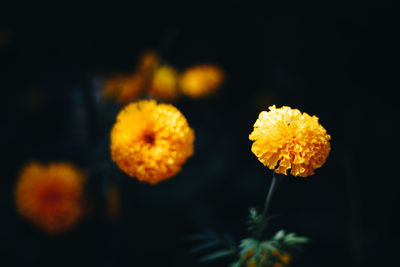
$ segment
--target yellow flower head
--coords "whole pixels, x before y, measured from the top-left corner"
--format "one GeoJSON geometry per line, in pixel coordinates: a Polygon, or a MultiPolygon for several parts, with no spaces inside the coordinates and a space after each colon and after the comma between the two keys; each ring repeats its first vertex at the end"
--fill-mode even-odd
{"type": "Polygon", "coordinates": [[[183,72],[180,78],[180,86],[183,93],[188,96],[193,98],[197,98],[206,96],[216,91],[221,85],[223,81],[224,77],[223,71],[219,68],[213,65],[200,65],[189,68],[183,72]]]}
{"type": "Polygon", "coordinates": [[[173,100],[177,98],[179,94],[178,87],[178,74],[176,70],[172,67],[165,65],[157,68],[154,73],[150,87],[150,95],[160,99],[169,100],[173,100]]]}
{"type": "Polygon", "coordinates": [[[287,170],[291,168],[291,174],[295,176],[305,177],[314,174],[314,170],[322,166],[325,162],[330,150],[330,145],[329,140],[332,138],[327,133],[325,129],[320,125],[316,116],[311,116],[306,113],[301,113],[299,110],[284,106],[278,109],[274,105],[268,108],[271,111],[262,111],[254,125],[254,131],[249,135],[250,140],[254,141],[251,150],[265,166],[276,171],[278,173],[286,175],[287,170]]]}
{"type": "Polygon", "coordinates": [[[176,108],[169,104],[159,104],[154,100],[142,100],[128,105],[118,114],[116,122],[113,127],[111,133],[111,153],[112,159],[119,167],[123,171],[132,177],[136,177],[138,180],[154,184],[169,178],[177,173],[181,170],[181,166],[193,153],[194,132],[189,126],[183,114],[176,108]]]}
{"type": "Polygon", "coordinates": [[[82,215],[82,204],[81,200],[84,180],[83,175],[78,169],[71,165],[66,163],[52,163],[46,166],[33,162],[23,168],[16,186],[15,196],[16,204],[19,213],[31,221],[36,225],[49,233],[57,233],[65,231],[75,225],[82,215]]]}

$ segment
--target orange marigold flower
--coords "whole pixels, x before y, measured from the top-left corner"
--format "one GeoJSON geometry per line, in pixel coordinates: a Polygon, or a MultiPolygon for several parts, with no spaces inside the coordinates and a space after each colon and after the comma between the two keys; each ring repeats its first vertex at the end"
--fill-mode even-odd
{"type": "Polygon", "coordinates": [[[80,218],[83,210],[81,201],[84,178],[83,174],[76,168],[72,165],[65,163],[52,163],[48,165],[42,165],[34,161],[23,168],[16,186],[15,196],[16,204],[19,213],[31,221],[36,225],[49,233],[57,233],[65,231],[75,225],[80,218]]]}
{"type": "Polygon", "coordinates": [[[212,65],[200,65],[189,68],[183,72],[180,78],[180,86],[183,93],[188,96],[193,98],[197,98],[206,96],[216,91],[221,85],[224,79],[224,75],[222,70],[216,66],[212,65]]]}
{"type": "Polygon", "coordinates": [[[117,98],[121,91],[125,83],[129,77],[129,75],[123,74],[117,74],[106,79],[103,85],[103,89],[100,95],[104,98],[117,98]]]}
{"type": "Polygon", "coordinates": [[[332,138],[327,133],[325,129],[320,125],[316,116],[311,116],[306,113],[301,113],[299,110],[284,106],[278,109],[274,105],[268,108],[271,111],[262,111],[254,125],[254,131],[249,135],[250,140],[254,141],[251,150],[265,166],[276,171],[278,173],[286,175],[288,169],[291,169],[290,173],[295,176],[305,177],[314,174],[314,170],[322,166],[325,162],[330,150],[330,145],[329,140],[332,138]]]}
{"type": "Polygon", "coordinates": [[[117,100],[119,104],[125,104],[137,99],[143,92],[145,84],[145,80],[141,73],[134,73],[134,74],[127,77],[121,86],[120,90],[117,97],[117,100]]]}
{"type": "Polygon", "coordinates": [[[181,170],[181,166],[193,153],[194,132],[189,126],[183,114],[176,108],[169,104],[159,104],[154,100],[142,100],[128,105],[118,114],[116,122],[113,127],[111,133],[111,144],[110,146],[112,159],[119,167],[123,171],[131,177],[135,177],[141,181],[155,184],[161,181],[169,178],[177,173],[181,170]]]}
{"type": "Polygon", "coordinates": [[[139,61],[137,68],[138,71],[141,72],[152,72],[156,67],[159,63],[159,59],[156,52],[152,51],[148,51],[148,52],[143,53],[140,58],[139,61]]]}
{"type": "Polygon", "coordinates": [[[256,260],[255,259],[251,259],[246,265],[246,267],[256,267],[257,265],[256,260]]]}
{"type": "Polygon", "coordinates": [[[272,251],[272,255],[273,254],[279,258],[282,262],[283,263],[279,262],[274,263],[273,267],[283,267],[288,266],[291,261],[291,256],[287,253],[282,253],[282,254],[277,251],[272,251]]]}
{"type": "Polygon", "coordinates": [[[151,83],[150,88],[150,95],[160,99],[169,100],[173,100],[177,98],[179,94],[178,87],[178,74],[176,70],[172,67],[164,65],[157,68],[154,73],[151,83]]]}

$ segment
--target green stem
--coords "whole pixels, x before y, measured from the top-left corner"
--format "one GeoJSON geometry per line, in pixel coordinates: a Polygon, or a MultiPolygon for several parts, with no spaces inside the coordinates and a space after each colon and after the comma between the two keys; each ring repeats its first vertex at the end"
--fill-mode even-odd
{"type": "Polygon", "coordinates": [[[261,239],[265,229],[266,229],[268,218],[268,213],[271,202],[271,200],[275,192],[280,181],[280,178],[275,175],[275,171],[274,170],[272,177],[272,181],[266,198],[263,211],[261,215],[261,220],[255,232],[255,236],[257,239],[261,239]]]}
{"type": "Polygon", "coordinates": [[[272,197],[274,194],[276,190],[277,186],[279,182],[280,181],[278,177],[276,177],[275,172],[274,170],[272,177],[272,181],[266,198],[264,207],[262,215],[264,220],[266,218],[268,213],[272,197]]]}

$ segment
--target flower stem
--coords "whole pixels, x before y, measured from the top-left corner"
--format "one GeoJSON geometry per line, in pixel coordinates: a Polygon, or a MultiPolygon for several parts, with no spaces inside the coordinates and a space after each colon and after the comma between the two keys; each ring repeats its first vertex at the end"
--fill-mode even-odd
{"type": "Polygon", "coordinates": [[[272,181],[266,198],[263,211],[261,215],[261,219],[259,224],[255,232],[255,235],[256,239],[261,239],[262,236],[267,225],[268,219],[268,213],[272,198],[280,181],[280,178],[275,175],[275,171],[274,170],[272,177],[272,181]]]}
{"type": "Polygon", "coordinates": [[[272,177],[272,181],[266,198],[262,215],[264,220],[266,218],[268,213],[272,197],[274,194],[276,190],[278,184],[280,180],[275,174],[275,172],[274,170],[272,177]]]}

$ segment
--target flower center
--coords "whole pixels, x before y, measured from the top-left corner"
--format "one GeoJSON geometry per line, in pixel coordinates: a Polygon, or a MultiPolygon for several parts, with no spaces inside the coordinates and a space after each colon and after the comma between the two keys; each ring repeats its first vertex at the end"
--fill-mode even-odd
{"type": "Polygon", "coordinates": [[[153,144],[155,140],[154,134],[152,133],[146,133],[144,136],[144,141],[149,144],[153,144]]]}

